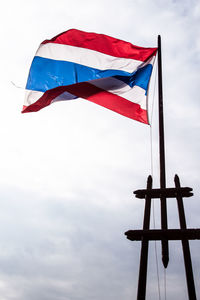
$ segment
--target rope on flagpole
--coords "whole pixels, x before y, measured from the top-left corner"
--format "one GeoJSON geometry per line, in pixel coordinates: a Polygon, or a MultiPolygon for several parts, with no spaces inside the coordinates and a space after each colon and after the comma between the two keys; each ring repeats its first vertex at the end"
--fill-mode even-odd
{"type": "MultiPolygon", "coordinates": [[[[156,63],[154,64],[156,64],[154,81],[153,96],[151,109],[150,116],[150,145],[151,161],[151,174],[153,178],[153,144],[152,139],[153,141],[152,134],[152,128],[153,116],[155,100],[155,94],[156,84],[156,80],[158,75],[157,68],[158,64],[156,63]]],[[[157,56],[156,57],[157,59],[157,56]]]]}
{"type": "MultiPolygon", "coordinates": [[[[156,65],[155,70],[154,83],[153,92],[153,96],[151,109],[150,116],[150,145],[151,151],[150,149],[151,155],[151,172],[152,178],[154,173],[153,168],[153,143],[152,130],[153,116],[155,100],[155,96],[156,84],[157,80],[156,80],[158,75],[156,74],[158,73],[157,70],[158,65],[156,60],[155,65],[156,65]]],[[[160,289],[161,291],[160,284],[160,278],[158,264],[158,258],[157,243],[158,242],[154,241],[154,246],[156,265],[157,282],[158,286],[158,294],[159,300],[161,300],[161,294],[160,289]]],[[[153,203],[153,226],[154,230],[156,228],[155,215],[155,211],[154,200],[153,203]]]]}
{"type": "Polygon", "coordinates": [[[167,290],[166,277],[166,268],[164,268],[164,299],[167,300],[167,290]]]}
{"type": "Polygon", "coordinates": [[[13,86],[19,89],[21,89],[25,90],[26,89],[22,87],[17,85],[12,81],[10,81],[13,86]]]}

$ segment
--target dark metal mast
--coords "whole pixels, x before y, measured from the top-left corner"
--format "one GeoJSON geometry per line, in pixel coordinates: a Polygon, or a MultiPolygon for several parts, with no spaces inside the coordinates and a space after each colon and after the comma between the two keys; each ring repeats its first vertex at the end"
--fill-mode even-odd
{"type": "MultiPolygon", "coordinates": [[[[164,126],[163,105],[163,99],[162,78],[162,66],[161,45],[161,37],[159,34],[158,39],[158,94],[159,116],[159,139],[160,161],[160,188],[166,188],[166,181],[165,162],[165,157],[164,130],[164,126]]],[[[160,199],[161,201],[161,229],[166,230],[168,226],[167,221],[167,213],[166,198],[162,196],[160,199]]],[[[167,268],[167,267],[169,261],[169,257],[168,242],[166,239],[162,239],[162,259],[164,267],[167,268]]]]}
{"type": "Polygon", "coordinates": [[[192,266],[189,244],[189,240],[200,239],[200,229],[187,229],[184,208],[183,201],[183,197],[189,198],[193,195],[191,187],[181,187],[178,175],[176,175],[174,179],[175,183],[175,188],[166,188],[165,157],[164,132],[163,102],[162,79],[161,41],[160,34],[158,37],[158,93],[159,115],[159,135],[160,169],[160,188],[156,189],[152,189],[152,177],[149,175],[147,182],[147,188],[143,190],[138,190],[134,192],[137,198],[145,199],[144,219],[143,224],[143,230],[128,230],[125,234],[129,240],[136,241],[141,241],[141,248],[140,263],[138,283],[138,287],[137,300],[145,300],[146,296],[147,269],[148,261],[148,255],[149,241],[154,240],[160,240],[162,244],[162,260],[164,266],[166,269],[169,261],[168,240],[181,240],[183,252],[189,300],[196,300],[196,294],[192,266]],[[167,198],[176,198],[177,202],[179,215],[180,229],[168,229],[167,214],[167,207],[166,202],[167,198]],[[151,203],[152,199],[160,199],[161,207],[161,229],[150,229],[150,223],[151,203]]]}

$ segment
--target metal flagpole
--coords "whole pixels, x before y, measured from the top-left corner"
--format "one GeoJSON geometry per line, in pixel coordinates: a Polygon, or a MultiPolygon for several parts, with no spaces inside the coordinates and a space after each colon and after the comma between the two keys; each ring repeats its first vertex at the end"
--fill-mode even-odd
{"type": "Polygon", "coordinates": [[[181,240],[182,244],[185,266],[186,276],[188,291],[188,296],[190,300],[196,300],[196,294],[193,274],[191,257],[189,245],[189,240],[200,239],[200,228],[196,229],[187,229],[183,201],[183,197],[189,198],[189,197],[193,196],[192,188],[188,187],[181,187],[178,176],[175,176],[175,188],[166,188],[165,161],[164,132],[163,104],[162,83],[162,72],[161,49],[161,37],[158,35],[158,88],[159,102],[158,100],[159,108],[159,139],[160,161],[160,188],[156,189],[152,189],[152,177],[148,176],[147,189],[138,190],[134,191],[136,198],[145,199],[145,203],[143,227],[143,230],[130,230],[124,233],[130,241],[141,241],[141,247],[140,264],[138,282],[138,287],[137,300],[146,300],[146,294],[147,273],[148,257],[148,251],[149,241],[154,240],[160,240],[162,244],[162,260],[164,266],[166,269],[169,261],[168,240],[181,240]],[[167,218],[167,209],[166,202],[167,198],[177,198],[180,225],[180,229],[168,229],[167,218]],[[161,203],[161,229],[150,229],[150,223],[151,201],[158,198],[161,203]]]}
{"type": "MultiPolygon", "coordinates": [[[[166,189],[166,187],[165,163],[165,154],[164,133],[164,126],[163,105],[163,99],[162,78],[162,67],[161,46],[161,37],[159,34],[158,39],[158,94],[159,116],[159,140],[160,162],[160,188],[166,189]]],[[[164,231],[168,228],[167,217],[167,211],[166,198],[167,197],[161,196],[160,201],[161,199],[161,227],[164,231]]],[[[168,240],[164,239],[162,239],[162,259],[164,267],[167,268],[167,267],[169,260],[168,240]]]]}

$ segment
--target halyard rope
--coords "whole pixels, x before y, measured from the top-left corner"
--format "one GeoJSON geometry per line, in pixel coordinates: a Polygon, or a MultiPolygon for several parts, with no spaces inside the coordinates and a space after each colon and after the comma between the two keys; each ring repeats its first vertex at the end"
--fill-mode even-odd
{"type": "MultiPolygon", "coordinates": [[[[151,151],[150,149],[151,155],[151,174],[153,179],[153,150],[152,125],[153,115],[155,100],[155,94],[157,74],[157,67],[158,65],[156,60],[155,65],[156,65],[155,72],[154,80],[153,95],[151,111],[149,116],[150,122],[150,145],[151,151]]],[[[161,300],[160,285],[160,281],[158,263],[158,257],[157,244],[155,240],[154,245],[155,254],[156,264],[157,281],[158,287],[158,294],[159,300],[161,300]]],[[[156,226],[155,217],[155,212],[154,201],[152,201],[153,211],[153,227],[155,230],[156,226]]]]}

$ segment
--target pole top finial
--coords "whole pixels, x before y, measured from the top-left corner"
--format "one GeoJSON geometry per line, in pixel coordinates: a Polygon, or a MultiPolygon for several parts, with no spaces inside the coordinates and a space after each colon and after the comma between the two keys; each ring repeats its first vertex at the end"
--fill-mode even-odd
{"type": "Polygon", "coordinates": [[[161,44],[161,35],[158,35],[157,41],[158,39],[158,45],[161,44]]]}

